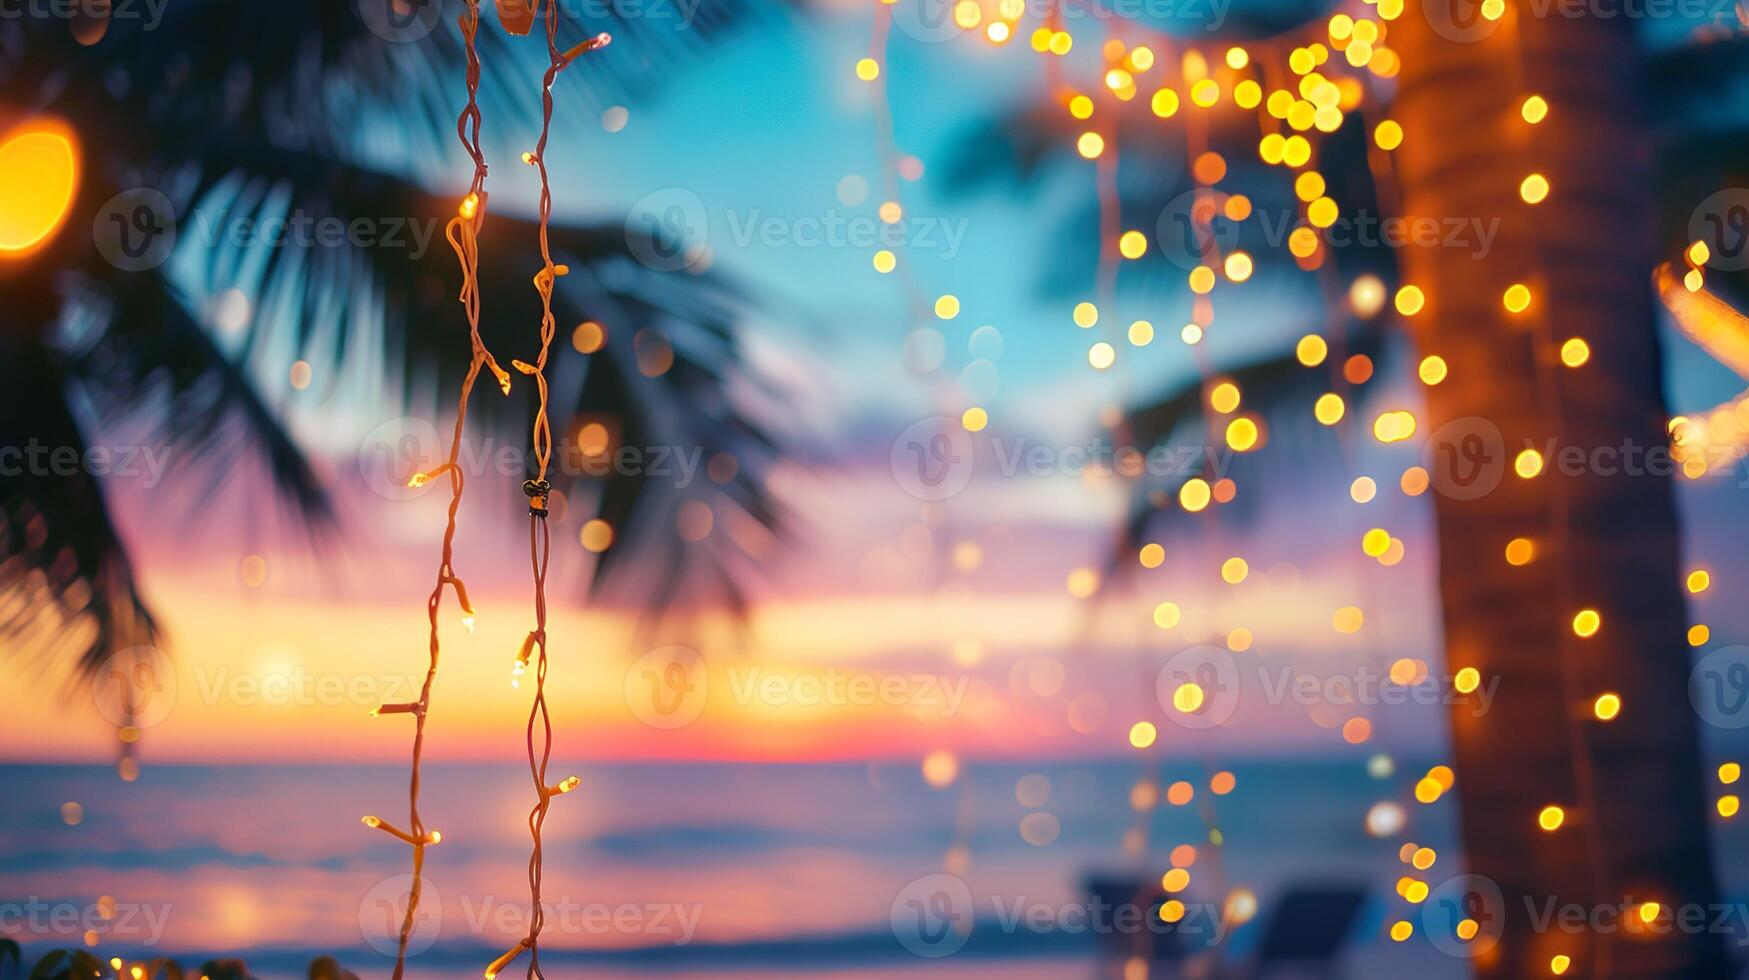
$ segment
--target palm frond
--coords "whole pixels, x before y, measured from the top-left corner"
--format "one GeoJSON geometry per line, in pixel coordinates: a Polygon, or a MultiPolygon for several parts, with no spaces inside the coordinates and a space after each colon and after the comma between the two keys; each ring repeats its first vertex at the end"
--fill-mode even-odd
{"type": "MultiPolygon", "coordinates": [[[[128,419],[153,422],[154,441],[174,450],[170,470],[186,470],[199,465],[259,456],[280,499],[292,504],[303,524],[321,533],[331,529],[335,516],[328,493],[303,452],[239,364],[232,361],[190,315],[188,302],[161,276],[137,276],[118,282],[109,297],[108,329],[93,332],[85,343],[74,341],[69,366],[104,422],[118,426],[128,419]]],[[[207,502],[238,469],[226,465],[209,467],[214,471],[195,503],[207,502]]]]}
{"type": "Polygon", "coordinates": [[[141,594],[130,561],[110,517],[103,488],[89,463],[87,438],[68,407],[70,379],[65,365],[50,349],[34,341],[0,335],[0,446],[42,451],[35,460],[23,459],[0,477],[0,631],[14,651],[58,661],[70,653],[82,673],[96,670],[111,653],[133,646],[155,644],[160,634],[141,594]]]}

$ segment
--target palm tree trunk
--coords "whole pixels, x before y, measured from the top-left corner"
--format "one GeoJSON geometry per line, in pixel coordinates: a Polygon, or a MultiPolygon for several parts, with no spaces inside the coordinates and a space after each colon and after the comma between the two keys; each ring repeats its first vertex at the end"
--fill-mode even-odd
{"type": "Polygon", "coordinates": [[[1557,953],[1572,957],[1567,976],[1712,977],[1729,975],[1720,935],[1674,927],[1670,910],[1717,902],[1708,846],[1704,776],[1686,685],[1688,669],[1677,525],[1668,471],[1645,465],[1645,451],[1667,445],[1660,353],[1654,331],[1648,139],[1638,95],[1642,80],[1631,18],[1564,17],[1558,3],[1537,16],[1522,2],[1494,26],[1479,20],[1469,41],[1432,28],[1419,2],[1388,35],[1404,61],[1394,113],[1406,132],[1395,159],[1404,215],[1412,221],[1498,220],[1499,235],[1486,255],[1445,245],[1404,248],[1404,281],[1425,289],[1427,308],[1409,321],[1423,352],[1445,358],[1450,377],[1428,392],[1448,669],[1472,666],[1500,683],[1490,713],[1474,719],[1467,704],[1452,711],[1459,805],[1469,872],[1490,879],[1502,893],[1499,943],[1475,942],[1475,968],[1483,976],[1546,977],[1557,953]],[[1649,901],[1663,905],[1662,928],[1636,929],[1619,923],[1619,909],[1649,901]],[[1514,476],[1513,457],[1529,445],[1547,453],[1551,440],[1558,447],[1540,478],[1514,476]],[[1533,171],[1548,177],[1553,193],[1534,208],[1519,199],[1519,181],[1533,171]],[[1562,366],[1555,352],[1573,335],[1590,343],[1590,361],[1577,369],[1562,366]],[[1501,305],[1505,288],[1519,281],[1534,290],[1531,309],[1512,316],[1501,305]],[[1536,542],[1536,560],[1516,568],[1503,558],[1508,540],[1523,536],[1536,542]],[[1534,92],[1548,99],[1549,117],[1535,127],[1520,118],[1521,101],[1534,92]],[[1551,904],[1585,910],[1583,929],[1540,920],[1551,904]],[[1573,616],[1586,607],[1602,614],[1601,630],[1587,639],[1574,635],[1573,616]],[[1622,696],[1619,718],[1598,722],[1591,704],[1604,691],[1622,696]],[[1553,833],[1539,829],[1538,812],[1550,803],[1565,808],[1566,823],[1553,833]],[[1624,473],[1608,454],[1627,446],[1641,454],[1639,468],[1624,473]],[[1476,462],[1486,463],[1478,483],[1464,483],[1476,462]]]}

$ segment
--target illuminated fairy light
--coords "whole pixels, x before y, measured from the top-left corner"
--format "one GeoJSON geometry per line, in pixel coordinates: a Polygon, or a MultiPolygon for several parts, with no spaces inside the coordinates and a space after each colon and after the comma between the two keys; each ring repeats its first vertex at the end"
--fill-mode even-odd
{"type": "Polygon", "coordinates": [[[429,617],[428,666],[418,701],[378,707],[375,715],[410,714],[415,726],[410,770],[409,829],[405,831],[372,815],[361,819],[365,826],[380,830],[412,848],[412,875],[398,940],[393,980],[404,978],[408,948],[422,895],[425,848],[441,841],[441,833],[426,830],[419,812],[422,752],[433,686],[440,659],[440,611],[446,591],[453,590],[463,614],[462,623],[472,633],[476,616],[462,581],[453,571],[454,543],[458,527],[457,518],[465,483],[458,461],[466,415],[473,387],[482,370],[490,370],[504,393],[509,394],[509,376],[488,353],[479,334],[480,314],[478,236],[485,219],[489,199],[484,189],[487,167],[479,141],[478,93],[481,71],[476,41],[479,24],[478,0],[468,0],[459,22],[465,45],[467,100],[458,120],[458,135],[475,165],[470,191],[461,198],[444,234],[461,264],[462,284],[458,297],[467,315],[471,352],[470,363],[460,389],[447,462],[433,470],[413,475],[408,484],[420,487],[437,475],[449,474],[451,494],[435,586],[427,602],[429,617]]]}
{"type": "MultiPolygon", "coordinates": [[[[545,978],[540,966],[539,939],[545,925],[541,891],[544,872],[542,831],[552,800],[575,790],[582,782],[574,775],[550,785],[546,777],[553,747],[552,725],[544,690],[549,668],[546,583],[551,549],[551,532],[548,520],[552,487],[548,479],[553,445],[546,372],[557,328],[552,302],[556,281],[569,273],[567,265],[553,262],[549,232],[553,201],[546,155],[554,109],[553,88],[559,74],[582,52],[600,50],[612,41],[605,32],[566,53],[558,50],[559,3],[547,3],[544,15],[549,62],[542,79],[542,119],[534,154],[539,176],[538,241],[542,264],[532,280],[541,302],[538,356],[532,363],[516,360],[512,365],[535,383],[538,401],[531,429],[531,441],[538,472],[521,486],[528,500],[530,564],[532,570],[534,627],[527,635],[512,666],[512,685],[517,688],[532,666],[535,686],[524,738],[536,798],[527,820],[532,843],[528,869],[530,908],[528,934],[486,968],[484,976],[490,980],[525,951],[530,955],[529,977],[545,978]]],[[[856,66],[858,76],[869,82],[878,75],[878,64],[866,58],[856,66]]]]}

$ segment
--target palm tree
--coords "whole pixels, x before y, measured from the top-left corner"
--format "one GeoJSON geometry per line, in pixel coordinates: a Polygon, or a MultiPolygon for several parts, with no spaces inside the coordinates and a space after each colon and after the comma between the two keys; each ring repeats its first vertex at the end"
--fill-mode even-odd
{"type": "MultiPolygon", "coordinates": [[[[1592,908],[1635,901],[1707,908],[1715,901],[1698,737],[1689,699],[1678,529],[1669,474],[1552,467],[1542,478],[1502,480],[1491,493],[1438,493],[1435,506],[1448,659],[1501,680],[1496,706],[1485,720],[1454,710],[1454,746],[1463,786],[1460,807],[1469,867],[1502,887],[1506,936],[1480,971],[1489,976],[1532,976],[1558,954],[1571,955],[1585,976],[1712,977],[1728,973],[1721,938],[1707,930],[1578,936],[1535,934],[1527,908],[1552,896],[1592,908]],[[1509,568],[1502,557],[1506,542],[1521,535],[1541,544],[1536,561],[1509,568]],[[1548,804],[1567,806],[1578,824],[1553,835],[1540,829],[1536,815],[1548,804]],[[1621,715],[1605,725],[1589,718],[1592,700],[1607,691],[1623,696],[1621,715]],[[1585,607],[1602,611],[1604,626],[1587,638],[1577,637],[1572,618],[1585,607]]],[[[1643,66],[1633,24],[1624,19],[1521,16],[1475,42],[1450,42],[1416,18],[1395,33],[1405,65],[1395,113],[1408,131],[1431,137],[1407,142],[1397,157],[1406,216],[1501,215],[1500,249],[1480,261],[1439,249],[1405,249],[1403,276],[1427,290],[1428,308],[1415,322],[1420,346],[1450,365],[1449,381],[1427,389],[1429,424],[1455,434],[1486,418],[1504,438],[1497,466],[1521,448],[1556,440],[1563,450],[1669,444],[1650,273],[1657,260],[1643,66]],[[1526,319],[1507,313],[1499,297],[1529,269],[1538,273],[1526,319]],[[1547,176],[1556,196],[1536,208],[1519,201],[1518,181],[1532,170],[1547,176]],[[1572,335],[1587,340],[1591,357],[1580,371],[1563,370],[1555,352],[1572,335]],[[1558,108],[1534,129],[1520,117],[1521,100],[1534,91],[1558,108]]],[[[1434,447],[1442,480],[1460,480],[1465,462],[1455,435],[1434,447]]]]}
{"type": "MultiPolygon", "coordinates": [[[[1486,976],[1545,976],[1555,954],[1573,958],[1567,976],[1723,976],[1729,972],[1720,939],[1704,930],[1628,929],[1601,936],[1537,930],[1532,918],[1550,899],[1588,909],[1634,902],[1706,908],[1715,898],[1698,739],[1688,696],[1676,518],[1668,473],[1512,476],[1512,454],[1526,446],[1655,448],[1669,445],[1649,273],[1688,243],[1690,209],[1745,168],[1738,126],[1706,111],[1721,79],[1741,71],[1741,42],[1704,37],[1646,61],[1632,20],[1519,16],[1474,43],[1442,37],[1414,5],[1389,30],[1404,65],[1392,113],[1409,135],[1394,158],[1397,202],[1367,164],[1366,127],[1351,124],[1326,139],[1318,165],[1345,206],[1418,218],[1502,218],[1492,254],[1453,249],[1331,249],[1325,266],[1341,284],[1364,272],[1425,289],[1427,308],[1409,321],[1413,337],[1387,330],[1375,311],[1346,305],[1324,331],[1345,350],[1404,365],[1412,349],[1444,357],[1450,376],[1427,392],[1436,488],[1452,489],[1471,433],[1498,433],[1491,464],[1506,476],[1489,494],[1435,493],[1447,664],[1501,679],[1496,707],[1482,720],[1461,706],[1452,713],[1467,869],[1501,890],[1484,911],[1504,936],[1473,963],[1486,976]],[[1534,308],[1518,318],[1502,309],[1502,291],[1536,271],[1534,308]],[[1555,350],[1570,335],[1589,341],[1591,358],[1579,372],[1563,369],[1555,350]],[[1536,209],[1520,200],[1519,179],[1534,170],[1548,179],[1555,192],[1536,209]],[[1520,101],[1538,91],[1556,108],[1534,131],[1520,117],[1520,101]],[[1521,535],[1537,542],[1537,560],[1514,568],[1503,559],[1506,542],[1521,535]],[[1592,699],[1608,691],[1624,698],[1620,715],[1606,724],[1592,718],[1592,699]],[[1575,636],[1573,617],[1586,607],[1601,611],[1604,626],[1588,639],[1575,636]],[[1541,831],[1537,815],[1552,803],[1568,814],[1562,831],[1541,831]]],[[[1265,470],[1282,451],[1310,456],[1323,444],[1305,411],[1330,378],[1299,366],[1292,349],[1264,352],[1218,369],[1276,421],[1270,453],[1241,457],[1239,467],[1265,470]]],[[[1036,176],[1073,144],[1074,126],[1057,108],[1016,114],[974,134],[954,171],[966,184],[1036,176]]],[[[1116,124],[1125,155],[1118,185],[1126,228],[1190,190],[1179,132],[1131,108],[1116,124]]],[[[1205,427],[1202,382],[1174,383],[1128,410],[1117,435],[1149,448],[1205,427]]],[[[1254,122],[1240,112],[1241,133],[1218,117],[1209,121],[1211,145],[1228,153],[1227,186],[1243,188],[1263,211],[1284,198],[1281,179],[1256,165],[1254,122]]],[[[1159,522],[1184,519],[1160,482],[1138,479],[1109,563],[1120,574],[1159,522]]],[[[1080,212],[1057,238],[1074,248],[1055,260],[1048,288],[1086,291],[1100,223],[1080,212]]],[[[1182,274],[1158,261],[1119,283],[1132,294],[1182,274]]],[[[1743,297],[1741,275],[1716,274],[1707,281],[1743,297]]],[[[1236,245],[1267,247],[1248,225],[1236,245]]],[[[1284,290],[1305,287],[1270,269],[1284,290]]]]}
{"type": "MultiPolygon", "coordinates": [[[[138,18],[8,18],[0,27],[0,129],[43,117],[67,124],[82,149],[81,177],[61,230],[34,254],[0,257],[7,302],[0,334],[0,445],[89,448],[98,429],[149,427],[182,468],[217,490],[238,454],[262,461],[278,496],[321,539],[336,522],[328,490],[257,384],[263,351],[277,344],[321,365],[376,347],[390,359],[393,385],[416,379],[452,391],[466,363],[467,339],[447,254],[415,262],[404,249],[271,247],[232,235],[244,222],[300,214],[312,219],[445,219],[457,202],[411,176],[448,153],[460,91],[460,40],[448,18],[418,43],[397,43],[370,30],[352,4],[194,2],[167,5],[161,25],[138,18]],[[107,260],[90,230],[116,194],[138,186],[162,191],[175,213],[218,217],[204,244],[186,228],[175,262],[130,272],[107,260]],[[218,337],[204,300],[234,290],[246,299],[248,315],[233,339],[218,337]]],[[[555,389],[555,415],[607,419],[619,445],[694,447],[735,462],[687,488],[644,474],[556,475],[556,489],[614,526],[617,542],[595,565],[593,583],[624,582],[628,603],[697,590],[741,603],[735,575],[747,557],[721,532],[695,544],[680,540],[673,513],[691,499],[777,530],[781,522],[762,481],[775,447],[733,389],[747,377],[736,334],[747,305],[735,290],[709,274],[655,272],[635,259],[642,244],[616,225],[555,227],[553,256],[573,269],[553,299],[560,323],[600,322],[609,341],[555,389]],[[655,368],[632,348],[634,331],[647,331],[666,351],[655,368]]],[[[91,672],[117,651],[160,641],[160,632],[104,498],[113,490],[89,472],[27,468],[0,478],[0,628],[11,647],[91,672]]],[[[687,32],[648,20],[566,25],[580,39],[606,26],[626,42],[568,73],[583,99],[615,100],[656,85],[664,71],[748,19],[741,0],[702,6],[687,32]]],[[[489,304],[481,335],[503,357],[531,356],[539,310],[529,271],[540,267],[534,225],[496,208],[486,230],[479,277],[489,304]]],[[[530,50],[495,29],[480,33],[487,74],[483,102],[493,159],[515,160],[510,134],[533,132],[533,110],[511,95],[540,76],[530,50]]],[[[530,391],[482,413],[500,437],[521,444],[530,391]]]]}

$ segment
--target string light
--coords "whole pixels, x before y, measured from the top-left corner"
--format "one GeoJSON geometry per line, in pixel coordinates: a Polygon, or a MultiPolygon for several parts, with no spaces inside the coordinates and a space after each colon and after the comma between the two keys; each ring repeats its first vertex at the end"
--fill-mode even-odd
{"type": "MultiPolygon", "coordinates": [[[[1154,55],[1111,38],[1102,48],[1103,62],[1084,95],[1065,90],[1062,103],[1076,121],[1066,136],[1082,159],[1097,161],[1095,173],[1115,172],[1119,147],[1112,126],[1085,122],[1103,116],[1110,97],[1125,100],[1145,91],[1154,118],[1184,120],[1186,161],[1196,182],[1195,220],[1217,215],[1242,223],[1252,212],[1250,199],[1214,189],[1226,173],[1226,161],[1207,147],[1203,128],[1224,103],[1257,111],[1263,130],[1254,145],[1263,163],[1289,167],[1301,219],[1285,239],[1289,253],[1308,271],[1323,267],[1328,254],[1317,229],[1334,226],[1343,212],[1324,175],[1311,167],[1319,134],[1337,131],[1372,93],[1371,80],[1394,78],[1402,60],[1387,44],[1387,23],[1405,14],[1404,0],[1368,0],[1371,8],[1346,9],[1310,26],[1317,34],[1243,48],[1186,49],[1179,58],[1163,57],[1164,77],[1147,77],[1154,55]],[[1287,75],[1275,64],[1285,54],[1287,75]]],[[[1749,366],[1749,323],[1705,292],[1706,244],[1700,241],[1683,250],[1683,268],[1661,271],[1658,290],[1680,327],[1730,352],[1728,364],[1749,366]]],[[[1255,274],[1252,256],[1223,248],[1214,236],[1206,236],[1185,280],[1195,305],[1179,337],[1194,348],[1212,330],[1214,294],[1255,274]]],[[[1238,415],[1238,388],[1204,375],[1209,433],[1239,452],[1261,444],[1263,432],[1252,418],[1238,415]]],[[[1389,304],[1402,319],[1420,317],[1430,307],[1429,283],[1403,283],[1393,297],[1375,275],[1354,280],[1345,299],[1357,318],[1373,318],[1389,304]]],[[[1351,389],[1373,378],[1372,358],[1339,354],[1329,388],[1311,404],[1316,421],[1330,427],[1345,423],[1351,389]]],[[[1546,333],[1541,280],[1527,273],[1525,282],[1497,281],[1500,308],[1528,327],[1546,333]]],[[[1583,368],[1591,362],[1593,337],[1542,338],[1537,349],[1539,367],[1583,368]]],[[[1101,268],[1108,258],[1138,259],[1147,253],[1147,237],[1108,218],[1102,195],[1101,268]]],[[[1407,135],[1398,120],[1369,115],[1374,170],[1388,173],[1407,135]]],[[[1585,708],[1599,722],[1614,721],[1624,708],[1621,693],[1566,689],[1580,709],[1569,713],[1580,739],[1585,708]]],[[[1180,484],[1177,503],[1192,514],[1231,497],[1231,480],[1215,485],[1194,476],[1180,484]]],[[[1372,436],[1386,444],[1412,440],[1420,427],[1414,413],[1397,408],[1371,417],[1372,436]]],[[[1499,107],[1506,121],[1537,127],[1552,112],[1547,98],[1527,92],[1499,107]]],[[[1553,191],[1550,176],[1526,165],[1509,178],[1527,209],[1545,204],[1553,191]]],[[[1508,535],[1525,527],[1505,531],[1495,543],[1512,569],[1533,564],[1546,538],[1508,535]]],[[[1363,539],[1363,552],[1386,565],[1402,559],[1402,542],[1379,527],[1363,539]]],[[[1453,787],[1450,767],[1437,766],[1415,785],[1415,799],[1432,804],[1453,787]]],[[[1322,367],[1330,358],[1330,343],[1310,332],[1295,345],[1295,359],[1308,368],[1322,367]]],[[[1415,364],[1416,377],[1426,386],[1446,384],[1454,364],[1440,354],[1428,354],[1415,364]]],[[[1069,35],[1049,22],[1033,33],[1033,49],[1061,56],[1071,48],[1069,35]]],[[[1513,457],[1513,473],[1527,481],[1544,475],[1549,461],[1528,447],[1513,457]]],[[[1582,639],[1599,633],[1604,612],[1580,608],[1570,620],[1574,635],[1582,639]]],[[[1693,419],[1671,429],[1678,449],[1701,446],[1708,429],[1693,419]]],[[[1398,484],[1409,497],[1427,492],[1432,479],[1426,467],[1405,468],[1398,484]]],[[[1461,694],[1479,690],[1483,676],[1477,667],[1461,667],[1451,682],[1461,694]]],[[[1108,340],[1089,338],[1089,362],[1099,369],[1116,361],[1108,340]]],[[[1362,505],[1375,499],[1379,485],[1367,476],[1350,483],[1349,498],[1362,505]]],[[[1182,616],[1177,604],[1162,601],[1153,608],[1156,626],[1174,629],[1182,616]]],[[[1150,747],[1158,736],[1152,724],[1138,721],[1129,733],[1133,747],[1150,747]]],[[[1552,831],[1565,824],[1566,810],[1552,805],[1537,813],[1539,826],[1552,831]]],[[[1484,0],[1481,12],[1487,21],[1501,21],[1508,10],[1503,0],[1484,0]]],[[[1174,708],[1195,702],[1200,685],[1182,685],[1173,692],[1174,708]]],[[[1338,628],[1363,621],[1358,606],[1345,606],[1332,621],[1338,628]]],[[[1241,627],[1224,630],[1230,649],[1249,647],[1250,632],[1241,627]]],[[[1221,567],[1224,582],[1244,581],[1243,562],[1234,558],[1221,567]]],[[[1543,961],[1557,976],[1570,968],[1574,956],[1564,953],[1543,961]]],[[[1573,806],[1584,813],[1592,794],[1582,773],[1573,806]]],[[[1478,936],[1480,924],[1467,918],[1455,926],[1460,940],[1478,936]]],[[[1406,941],[1415,927],[1401,920],[1388,929],[1394,941],[1406,941]]],[[[1189,886],[1189,873],[1161,878],[1169,892],[1189,886]]],[[[1399,889],[1414,902],[1427,898],[1425,881],[1399,889]]],[[[1099,319],[1090,302],[1086,318],[1077,309],[1076,325],[1090,330],[1099,319]]],[[[1355,717],[1342,726],[1345,738],[1362,727],[1355,717]]],[[[1550,553],[1564,553],[1564,539],[1555,540],[1550,553]]],[[[1136,347],[1138,341],[1134,321],[1127,336],[1136,347]]],[[[1159,494],[1155,504],[1169,505],[1171,494],[1159,494]]]]}
{"type": "MultiPolygon", "coordinates": [[[[542,267],[532,279],[541,303],[539,356],[531,363],[517,360],[513,366],[535,382],[538,400],[531,436],[538,472],[521,487],[528,499],[530,564],[532,572],[535,625],[525,639],[512,670],[512,685],[518,687],[532,660],[536,688],[527,720],[525,746],[537,799],[527,818],[532,843],[529,864],[530,910],[527,936],[487,967],[484,975],[490,980],[526,950],[530,955],[529,978],[545,978],[540,966],[539,937],[545,925],[541,892],[544,871],[542,831],[552,798],[573,791],[581,782],[574,775],[553,786],[546,782],[553,745],[553,733],[545,695],[548,661],[547,606],[546,587],[551,541],[548,519],[551,484],[547,479],[552,455],[552,432],[546,371],[557,326],[551,302],[556,282],[571,270],[552,260],[550,237],[552,194],[546,155],[554,109],[553,88],[558,75],[581,53],[600,50],[612,41],[605,32],[566,52],[558,50],[559,4],[551,1],[545,7],[546,40],[549,62],[542,80],[542,121],[534,154],[539,175],[538,238],[542,267]]],[[[878,73],[878,64],[866,59],[858,65],[858,76],[871,81],[878,73]]]]}
{"type": "Polygon", "coordinates": [[[480,305],[478,273],[478,235],[489,203],[483,186],[488,172],[479,137],[481,118],[478,98],[481,70],[476,40],[479,24],[478,0],[467,0],[459,22],[465,48],[467,101],[457,120],[458,137],[475,164],[470,190],[459,202],[456,216],[447,224],[445,236],[457,256],[463,278],[458,297],[467,315],[471,360],[459,392],[448,458],[442,466],[409,480],[411,485],[422,485],[436,475],[449,474],[451,490],[435,586],[428,600],[428,666],[418,702],[380,707],[375,714],[412,714],[415,724],[409,782],[409,831],[403,831],[370,815],[362,823],[398,838],[412,847],[412,877],[398,939],[393,980],[404,978],[407,953],[423,889],[424,848],[441,840],[441,835],[425,828],[419,812],[422,755],[433,685],[440,659],[439,614],[446,588],[454,590],[467,628],[473,631],[475,614],[460,578],[453,572],[453,553],[459,509],[465,482],[458,462],[469,399],[480,372],[489,369],[506,395],[509,391],[509,376],[488,353],[479,335],[480,305]]]}

